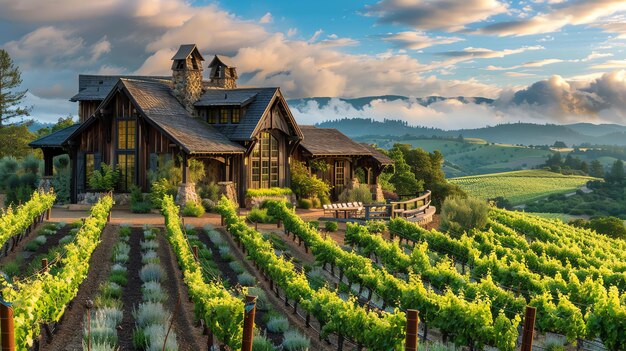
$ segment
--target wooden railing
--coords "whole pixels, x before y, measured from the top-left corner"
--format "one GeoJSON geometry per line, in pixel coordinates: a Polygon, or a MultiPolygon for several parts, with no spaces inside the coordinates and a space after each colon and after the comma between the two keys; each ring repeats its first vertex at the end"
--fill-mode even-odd
{"type": "Polygon", "coordinates": [[[365,220],[376,219],[388,219],[397,217],[406,213],[414,214],[425,213],[430,208],[431,200],[431,191],[429,190],[421,195],[404,201],[397,201],[386,204],[370,204],[364,205],[364,214],[365,220]]]}

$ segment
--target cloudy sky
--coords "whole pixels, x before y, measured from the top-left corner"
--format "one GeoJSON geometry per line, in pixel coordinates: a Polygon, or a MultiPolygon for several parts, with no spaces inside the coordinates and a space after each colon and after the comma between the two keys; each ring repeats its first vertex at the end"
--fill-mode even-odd
{"type": "Polygon", "coordinates": [[[430,95],[453,96],[481,96],[497,99],[493,106],[446,102],[423,107],[412,100],[400,102],[377,101],[358,111],[337,100],[323,108],[311,103],[295,113],[300,121],[311,122],[340,117],[404,118],[412,124],[452,128],[521,121],[564,123],[577,121],[626,123],[626,0],[536,0],[516,1],[494,0],[266,1],[101,0],[97,1],[71,0],[0,0],[0,47],[8,51],[23,71],[24,87],[29,89],[29,104],[34,105],[33,117],[47,122],[76,111],[77,106],[67,100],[77,91],[77,74],[169,74],[171,57],[180,43],[196,43],[205,55],[221,54],[229,57],[238,68],[241,85],[280,86],[288,98],[323,96],[352,97],[393,94],[417,97],[430,95]]]}

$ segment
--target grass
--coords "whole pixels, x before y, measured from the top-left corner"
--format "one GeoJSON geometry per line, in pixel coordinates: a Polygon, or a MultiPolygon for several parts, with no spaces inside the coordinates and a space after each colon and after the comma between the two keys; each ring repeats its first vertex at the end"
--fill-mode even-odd
{"type": "Polygon", "coordinates": [[[525,171],[519,171],[455,178],[449,179],[450,182],[458,185],[471,196],[483,199],[492,199],[498,197],[505,197],[514,205],[528,203],[548,196],[554,194],[574,192],[588,181],[597,179],[592,177],[566,175],[540,170],[527,170],[525,171]]]}

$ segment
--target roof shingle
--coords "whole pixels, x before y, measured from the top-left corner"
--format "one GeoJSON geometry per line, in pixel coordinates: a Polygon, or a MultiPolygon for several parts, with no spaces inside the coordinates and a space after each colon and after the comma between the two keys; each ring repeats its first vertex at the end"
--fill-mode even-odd
{"type": "Polygon", "coordinates": [[[67,127],[45,136],[31,142],[28,145],[33,148],[50,147],[62,147],[72,133],[81,125],[77,123],[71,126],[67,127]]]}
{"type": "Polygon", "coordinates": [[[152,121],[178,142],[191,154],[243,153],[246,149],[237,143],[230,141],[227,137],[205,122],[197,118],[192,117],[172,94],[170,84],[165,82],[120,78],[122,83],[146,117],[152,121]]]}
{"type": "Polygon", "coordinates": [[[314,156],[328,156],[349,155],[356,156],[360,155],[369,156],[373,153],[362,145],[354,141],[336,129],[326,128],[318,128],[314,126],[299,126],[304,136],[300,145],[314,156]]]}

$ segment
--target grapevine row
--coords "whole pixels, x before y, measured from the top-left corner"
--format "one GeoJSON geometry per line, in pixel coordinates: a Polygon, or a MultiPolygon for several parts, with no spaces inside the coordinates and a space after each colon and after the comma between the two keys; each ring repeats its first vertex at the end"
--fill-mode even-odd
{"type": "Polygon", "coordinates": [[[293,300],[321,323],[323,334],[334,333],[342,335],[371,350],[383,351],[394,350],[400,350],[404,337],[406,318],[404,312],[384,313],[380,316],[374,312],[368,311],[359,305],[354,298],[344,301],[334,292],[329,290],[325,287],[315,290],[311,288],[304,273],[295,269],[293,263],[276,255],[271,243],[255,230],[247,226],[245,219],[238,216],[233,203],[223,197],[218,204],[217,209],[224,219],[228,230],[236,239],[242,243],[251,259],[270,277],[272,284],[277,284],[285,293],[287,299],[293,300]]]}
{"type": "MultiPolygon", "coordinates": [[[[498,259],[493,252],[489,257],[469,256],[467,262],[473,265],[472,272],[480,276],[492,275],[494,281],[504,284],[513,284],[516,280],[527,288],[526,295],[529,305],[537,308],[537,328],[541,331],[551,331],[563,334],[571,341],[581,338],[593,338],[597,336],[611,349],[612,345],[623,345],[626,334],[626,307],[623,301],[626,301],[626,295],[620,293],[615,285],[606,290],[601,282],[595,281],[589,277],[582,283],[572,272],[567,283],[558,273],[555,278],[543,277],[529,272],[523,261],[517,262],[508,257],[509,261],[498,259]],[[600,316],[611,315],[610,322],[603,320],[600,316]],[[582,309],[575,305],[572,301],[581,302],[582,309]]],[[[448,237],[444,240],[445,234],[434,231],[428,231],[414,224],[400,219],[390,221],[389,228],[392,233],[416,242],[423,241],[437,243],[440,247],[461,247],[460,242],[448,237]],[[432,240],[434,237],[441,241],[432,240]]],[[[466,237],[466,241],[472,239],[466,237]]]]}
{"type": "Polygon", "coordinates": [[[76,234],[75,240],[65,246],[65,254],[60,262],[60,267],[54,276],[47,271],[42,272],[35,279],[18,282],[13,286],[4,281],[5,287],[2,292],[4,300],[12,302],[14,313],[15,341],[17,350],[27,350],[33,343],[35,336],[39,334],[41,323],[58,322],[65,310],[67,304],[74,299],[81,284],[88,275],[90,257],[100,242],[100,237],[113,203],[112,197],[108,195],[103,197],[91,208],[90,215],[76,234]]]}
{"type": "Polygon", "coordinates": [[[0,248],[11,238],[21,234],[31,226],[36,219],[41,217],[44,213],[51,208],[55,200],[56,196],[53,191],[45,192],[39,190],[34,192],[29,201],[17,207],[15,210],[11,207],[6,210],[0,218],[0,248]]]}
{"type": "Polygon", "coordinates": [[[267,201],[266,206],[270,215],[284,222],[285,229],[297,236],[311,249],[316,259],[325,265],[330,264],[332,270],[336,265],[340,270],[340,276],[344,275],[351,282],[355,282],[377,293],[385,303],[405,309],[415,309],[420,311],[420,317],[424,324],[439,329],[445,338],[450,337],[455,343],[472,347],[479,347],[485,343],[493,345],[502,350],[513,350],[518,335],[517,329],[520,319],[518,315],[510,319],[501,310],[495,319],[491,312],[491,301],[486,298],[480,298],[474,301],[467,301],[462,295],[458,296],[449,289],[442,296],[425,287],[419,276],[409,273],[407,281],[395,277],[383,268],[375,267],[370,260],[357,254],[344,251],[334,240],[322,238],[318,231],[306,223],[282,202],[267,201]]]}
{"type": "Polygon", "coordinates": [[[189,294],[194,303],[196,315],[203,320],[218,340],[229,346],[233,350],[240,349],[243,331],[244,303],[239,299],[231,295],[219,281],[205,282],[203,278],[201,266],[195,258],[182,231],[179,215],[180,208],[175,204],[172,196],[166,195],[163,200],[162,211],[164,216],[168,239],[175,253],[180,266],[183,272],[184,281],[188,288],[189,294]]]}

